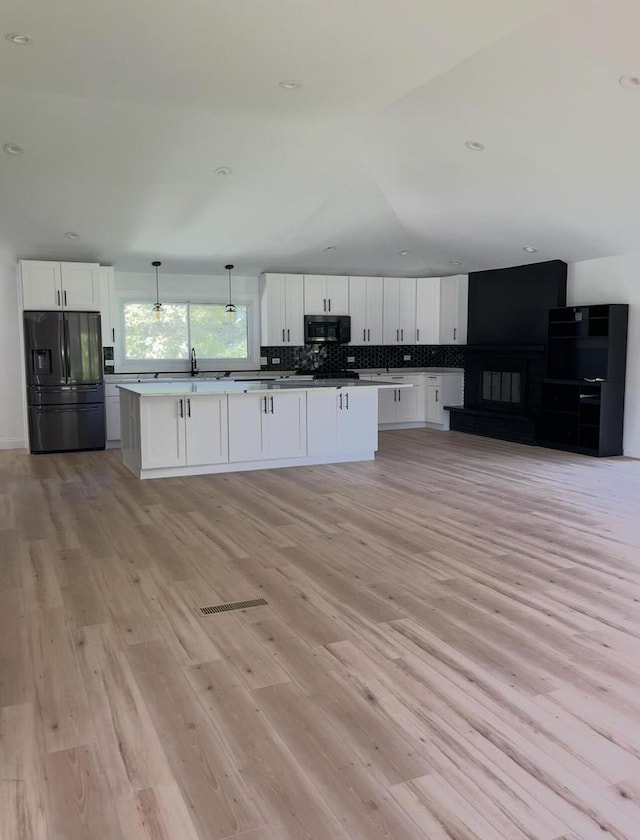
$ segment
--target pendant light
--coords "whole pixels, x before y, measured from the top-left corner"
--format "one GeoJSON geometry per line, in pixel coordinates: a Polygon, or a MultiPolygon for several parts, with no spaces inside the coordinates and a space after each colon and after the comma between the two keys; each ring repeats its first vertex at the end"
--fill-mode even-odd
{"type": "Polygon", "coordinates": [[[236,306],[232,303],[231,288],[231,272],[234,267],[234,264],[228,264],[224,266],[228,273],[229,297],[229,301],[225,308],[227,315],[227,320],[231,321],[234,320],[234,316],[236,311],[236,306]]]}
{"type": "Polygon", "coordinates": [[[159,299],[159,285],[158,270],[162,263],[159,261],[154,261],[150,264],[155,268],[156,292],[156,300],[153,306],[153,310],[155,314],[156,320],[160,319],[162,312],[162,305],[159,299]]]}

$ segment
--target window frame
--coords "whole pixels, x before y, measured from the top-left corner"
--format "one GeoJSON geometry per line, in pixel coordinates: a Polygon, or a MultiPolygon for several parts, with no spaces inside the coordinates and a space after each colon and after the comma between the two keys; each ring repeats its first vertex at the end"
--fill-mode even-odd
{"type": "MultiPolygon", "coordinates": [[[[117,304],[119,329],[122,340],[117,348],[118,371],[125,373],[181,373],[190,372],[190,359],[156,360],[126,359],[126,339],[125,308],[126,304],[138,304],[149,305],[150,312],[154,302],[145,295],[130,292],[118,296],[117,304]]],[[[234,303],[247,307],[247,344],[248,356],[244,358],[221,358],[213,359],[199,356],[197,346],[195,347],[198,360],[199,372],[216,372],[228,370],[252,370],[259,369],[260,350],[259,341],[259,308],[254,295],[238,294],[233,297],[234,303]]],[[[187,327],[188,347],[191,347],[190,305],[213,305],[224,306],[229,302],[218,297],[209,297],[205,295],[191,296],[163,296],[162,302],[166,304],[187,305],[187,327]]]]}

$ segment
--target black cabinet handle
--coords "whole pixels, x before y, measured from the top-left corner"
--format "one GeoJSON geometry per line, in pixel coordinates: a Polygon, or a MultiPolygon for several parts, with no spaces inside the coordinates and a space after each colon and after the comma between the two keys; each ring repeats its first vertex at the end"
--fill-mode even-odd
{"type": "Polygon", "coordinates": [[[396,332],[396,340],[399,341],[399,329],[397,329],[396,332]]]}
{"type": "Polygon", "coordinates": [[[328,311],[331,312],[331,300],[329,297],[328,302],[328,311]]]}
{"type": "Polygon", "coordinates": [[[349,410],[349,395],[347,392],[345,395],[346,405],[346,409],[349,410]]]}
{"type": "Polygon", "coordinates": [[[339,396],[339,407],[341,411],[343,408],[343,396],[341,393],[339,396]]]}
{"type": "Polygon", "coordinates": [[[67,304],[67,294],[65,289],[63,293],[64,301],[64,305],[66,308],[67,304]]]}
{"type": "Polygon", "coordinates": [[[272,396],[270,398],[270,411],[272,415],[274,412],[274,400],[272,396]]]}
{"type": "Polygon", "coordinates": [[[190,419],[191,416],[190,403],[190,398],[187,398],[187,415],[190,419]]]}
{"type": "Polygon", "coordinates": [[[285,341],[285,330],[283,327],[282,332],[282,338],[283,344],[285,341]]]}
{"type": "Polygon", "coordinates": [[[327,311],[326,299],[323,299],[323,311],[327,311]]]}
{"type": "Polygon", "coordinates": [[[114,344],[115,342],[115,328],[112,328],[112,340],[114,344]]]}
{"type": "Polygon", "coordinates": [[[366,341],[366,329],[363,329],[363,341],[366,341]]]}
{"type": "Polygon", "coordinates": [[[439,393],[438,389],[436,389],[435,394],[435,402],[438,403],[439,399],[439,393]]]}
{"type": "Polygon", "coordinates": [[[56,292],[57,300],[57,304],[59,307],[61,303],[60,298],[60,291],[58,290],[56,292]]]}
{"type": "Polygon", "coordinates": [[[290,329],[287,329],[287,341],[290,342],[290,329]]]}
{"type": "Polygon", "coordinates": [[[369,341],[371,340],[370,337],[370,329],[367,330],[368,338],[367,340],[369,341]]]}
{"type": "Polygon", "coordinates": [[[420,332],[419,327],[416,331],[416,339],[418,343],[420,339],[420,332]]]}
{"type": "Polygon", "coordinates": [[[180,412],[180,418],[183,418],[184,416],[184,410],[183,399],[181,399],[179,400],[180,412]]]}
{"type": "Polygon", "coordinates": [[[401,336],[401,341],[404,341],[404,330],[402,329],[400,330],[401,336]]]}
{"type": "Polygon", "coordinates": [[[453,332],[453,337],[454,341],[456,340],[457,336],[457,328],[454,327],[453,332]]]}

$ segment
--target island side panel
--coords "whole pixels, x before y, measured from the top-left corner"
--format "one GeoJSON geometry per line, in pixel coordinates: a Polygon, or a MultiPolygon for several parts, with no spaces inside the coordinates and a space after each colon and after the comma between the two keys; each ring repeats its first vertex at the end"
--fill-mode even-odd
{"type": "Polygon", "coordinates": [[[120,389],[121,442],[123,464],[136,476],[140,477],[141,467],[141,444],[140,421],[140,396],[132,391],[120,389]]]}

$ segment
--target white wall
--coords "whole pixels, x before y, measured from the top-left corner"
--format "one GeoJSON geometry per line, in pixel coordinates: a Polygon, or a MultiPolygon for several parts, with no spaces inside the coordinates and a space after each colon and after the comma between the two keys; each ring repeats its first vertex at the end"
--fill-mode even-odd
{"type": "Polygon", "coordinates": [[[25,446],[24,418],[21,369],[23,364],[23,355],[19,336],[17,290],[17,265],[15,259],[0,253],[0,431],[0,449],[21,448],[25,446]]]}
{"type": "Polygon", "coordinates": [[[569,264],[568,277],[568,305],[611,303],[629,303],[629,320],[625,406],[624,455],[640,458],[640,255],[625,255],[569,264]]]}

